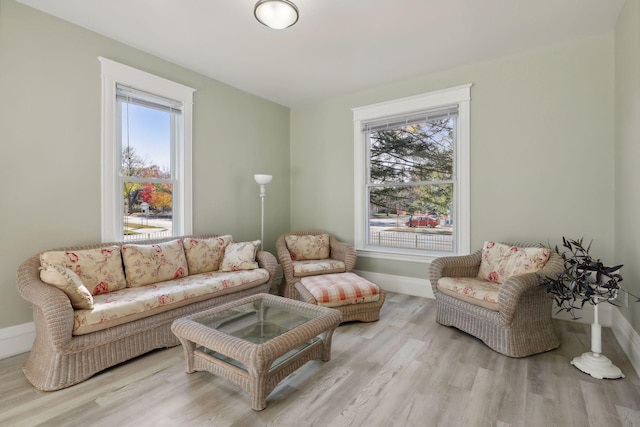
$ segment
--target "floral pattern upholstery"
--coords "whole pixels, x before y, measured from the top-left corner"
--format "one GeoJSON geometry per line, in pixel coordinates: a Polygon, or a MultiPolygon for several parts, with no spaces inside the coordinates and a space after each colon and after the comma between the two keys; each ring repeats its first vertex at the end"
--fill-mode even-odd
{"type": "Polygon", "coordinates": [[[461,277],[441,277],[437,283],[437,289],[445,294],[449,295],[464,301],[495,311],[499,311],[498,298],[500,284],[477,278],[461,277]]]}
{"type": "Polygon", "coordinates": [[[353,273],[338,273],[325,275],[305,277],[300,282],[313,296],[319,306],[333,307],[378,301],[380,297],[380,290],[378,286],[371,282],[353,273]]]}
{"type": "Polygon", "coordinates": [[[344,261],[329,259],[323,260],[312,260],[296,261],[292,262],[294,277],[304,277],[306,276],[346,272],[346,267],[344,261]]]}
{"type": "Polygon", "coordinates": [[[209,272],[154,284],[125,289],[94,297],[94,310],[75,310],[74,315],[74,322],[73,335],[80,335],[101,330],[186,305],[201,299],[209,298],[211,293],[233,288],[248,287],[265,282],[269,277],[268,271],[264,269],[236,272],[209,272]]]}
{"type": "Polygon", "coordinates": [[[243,270],[249,270],[258,268],[258,263],[255,261],[257,249],[261,242],[260,240],[247,242],[229,243],[225,250],[223,259],[219,270],[225,272],[243,270]]]}
{"type": "Polygon", "coordinates": [[[330,239],[328,234],[308,235],[292,235],[294,234],[285,236],[285,242],[288,250],[293,261],[329,259],[330,254],[330,239]]]}
{"type": "Polygon", "coordinates": [[[231,234],[217,237],[205,239],[186,238],[183,243],[189,274],[198,274],[218,270],[225,251],[226,246],[233,240],[231,234]]]}
{"type": "Polygon", "coordinates": [[[162,243],[147,245],[127,244],[122,246],[122,255],[126,276],[126,282],[128,287],[132,287],[141,286],[184,277],[188,275],[188,268],[181,239],[177,239],[172,241],[162,243]]]}
{"type": "Polygon", "coordinates": [[[547,248],[520,248],[495,242],[487,241],[483,245],[482,255],[478,278],[501,284],[511,276],[527,273],[532,273],[541,270],[545,265],[550,256],[551,250],[547,248]]]}
{"type": "Polygon", "coordinates": [[[123,271],[121,254],[119,246],[112,246],[103,248],[72,251],[50,251],[41,253],[40,256],[41,265],[50,264],[59,265],[69,269],[77,275],[93,296],[122,289],[126,286],[125,276],[123,271]]]}
{"type": "Polygon", "coordinates": [[[64,292],[69,297],[71,304],[74,309],[93,309],[93,298],[90,292],[82,282],[78,275],[69,269],[59,265],[45,263],[40,269],[40,277],[42,281],[58,288],[64,292]]]}

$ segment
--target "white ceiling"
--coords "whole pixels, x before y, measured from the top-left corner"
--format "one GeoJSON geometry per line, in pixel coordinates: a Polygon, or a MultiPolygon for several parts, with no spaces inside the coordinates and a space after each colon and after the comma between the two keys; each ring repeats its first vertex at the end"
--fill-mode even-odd
{"type": "Polygon", "coordinates": [[[293,0],[300,10],[300,19],[293,27],[283,30],[273,30],[258,23],[253,16],[254,0],[17,0],[22,3],[266,99],[291,107],[472,62],[519,52],[554,42],[606,33],[613,29],[625,0],[293,0]]]}

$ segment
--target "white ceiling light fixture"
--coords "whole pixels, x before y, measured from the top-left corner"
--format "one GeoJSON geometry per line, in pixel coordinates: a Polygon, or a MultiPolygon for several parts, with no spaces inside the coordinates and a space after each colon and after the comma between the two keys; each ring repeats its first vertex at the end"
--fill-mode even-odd
{"type": "Polygon", "coordinates": [[[259,0],[256,4],[254,10],[254,14],[257,20],[264,25],[274,29],[282,29],[287,28],[293,25],[297,22],[299,16],[297,7],[290,0],[259,0]]]}

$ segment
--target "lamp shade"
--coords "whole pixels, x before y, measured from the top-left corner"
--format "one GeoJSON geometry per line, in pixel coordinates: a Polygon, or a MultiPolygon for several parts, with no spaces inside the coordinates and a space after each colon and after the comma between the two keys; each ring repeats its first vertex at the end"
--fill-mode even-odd
{"type": "Polygon", "coordinates": [[[254,7],[254,14],[257,20],[268,27],[275,29],[283,29],[291,26],[297,22],[299,16],[297,7],[290,0],[259,0],[254,7]]]}
{"type": "Polygon", "coordinates": [[[264,185],[269,184],[272,180],[272,175],[262,174],[256,174],[255,173],[254,178],[257,184],[264,185]]]}

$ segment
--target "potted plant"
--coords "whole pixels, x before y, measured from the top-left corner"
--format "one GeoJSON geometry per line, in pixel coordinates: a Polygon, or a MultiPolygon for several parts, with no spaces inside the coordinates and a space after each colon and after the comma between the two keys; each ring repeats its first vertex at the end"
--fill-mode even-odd
{"type": "MultiPolygon", "coordinates": [[[[598,304],[604,301],[614,304],[623,279],[620,273],[622,265],[608,266],[598,259],[593,258],[589,253],[592,243],[585,247],[582,239],[567,239],[563,237],[563,246],[564,250],[561,254],[564,264],[563,270],[555,277],[544,277],[540,284],[554,299],[559,308],[558,312],[566,311],[576,320],[574,310],[583,308],[587,303],[594,306],[594,320],[591,326],[591,351],[575,358],[571,361],[572,365],[596,378],[620,378],[624,376],[618,367],[612,364],[610,360],[601,353],[601,327],[598,321],[598,304]]],[[[560,253],[556,245],[555,251],[560,253]]]]}

